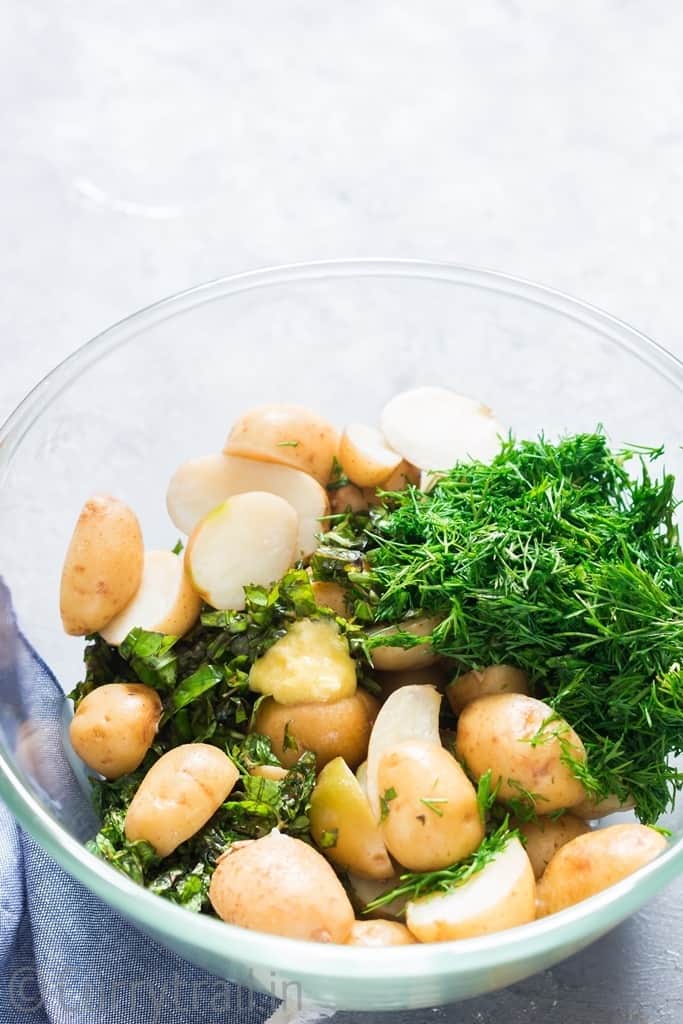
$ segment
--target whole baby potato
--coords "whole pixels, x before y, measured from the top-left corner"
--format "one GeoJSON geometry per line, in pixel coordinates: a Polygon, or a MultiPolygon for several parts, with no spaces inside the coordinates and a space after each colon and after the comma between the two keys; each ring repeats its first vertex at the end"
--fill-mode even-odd
{"type": "Polygon", "coordinates": [[[273,752],[285,767],[291,767],[305,750],[315,752],[318,771],[335,757],[341,756],[351,768],[355,768],[366,758],[370,732],[379,707],[378,702],[361,687],[352,696],[333,702],[316,702],[286,705],[279,704],[272,698],[266,698],[258,707],[252,728],[253,732],[268,736],[271,740],[273,752]]]}
{"type": "Polygon", "coordinates": [[[313,619],[303,618],[294,622],[283,637],[279,639],[252,665],[249,675],[250,688],[259,693],[272,696],[281,704],[336,701],[353,695],[357,684],[355,663],[350,654],[348,643],[333,619],[313,619]]]}
{"type": "Polygon", "coordinates": [[[533,868],[536,879],[541,877],[553,856],[562,846],[578,836],[591,831],[584,821],[572,814],[567,813],[556,819],[538,816],[537,820],[518,824],[517,828],[525,840],[525,850],[533,868]]]}
{"type": "Polygon", "coordinates": [[[315,601],[319,606],[330,608],[338,616],[345,618],[349,616],[349,611],[346,601],[346,591],[340,584],[335,582],[321,581],[315,581],[311,582],[311,587],[315,601]]]}
{"type": "Polygon", "coordinates": [[[125,835],[130,841],[145,840],[152,845],[160,857],[167,856],[204,826],[232,790],[239,776],[239,771],[229,757],[217,747],[203,743],[188,743],[169,750],[148,771],[133,798],[125,818],[125,835]]]}
{"type": "Polygon", "coordinates": [[[456,760],[440,745],[430,741],[410,740],[388,749],[379,760],[378,775],[383,839],[391,855],[402,865],[412,871],[430,871],[445,867],[471,854],[484,839],[484,829],[478,807],[475,789],[456,760]]]}
{"type": "Polygon", "coordinates": [[[87,500],[80,513],[64,560],[60,590],[60,611],[64,630],[71,635],[84,635],[99,631],[128,604],[135,594],[142,579],[144,550],[141,530],[135,514],[125,503],[110,495],[97,495],[87,500]]]}
{"type": "Polygon", "coordinates": [[[324,486],[328,482],[339,447],[339,435],[335,428],[325,419],[309,409],[295,405],[271,404],[249,410],[232,427],[223,450],[226,455],[236,455],[290,466],[308,473],[324,486]]]}
{"type": "Polygon", "coordinates": [[[232,849],[219,862],[211,880],[209,898],[216,913],[226,922],[257,931],[316,942],[346,943],[354,922],[354,913],[343,886],[326,860],[309,845],[300,840],[273,830],[270,834],[232,849]]]}
{"type": "Polygon", "coordinates": [[[356,946],[375,947],[396,946],[413,944],[417,941],[405,925],[399,922],[379,919],[375,920],[356,920],[352,927],[351,932],[346,944],[356,946]]]}
{"type": "Polygon", "coordinates": [[[617,813],[621,813],[631,810],[634,806],[634,799],[629,797],[623,800],[614,794],[598,800],[586,795],[583,800],[572,808],[572,813],[583,820],[596,820],[617,813]]]}
{"type": "Polygon", "coordinates": [[[522,670],[508,665],[491,665],[482,670],[473,669],[455,678],[446,688],[446,696],[454,713],[459,714],[468,703],[482,696],[498,693],[514,693],[529,694],[528,678],[522,670]]]}
{"type": "Polygon", "coordinates": [[[614,825],[614,826],[580,835],[561,847],[551,859],[538,885],[538,917],[557,912],[581,901],[620,881],[657,857],[668,846],[665,838],[653,829],[639,824],[614,825]]]}
{"type": "Polygon", "coordinates": [[[75,752],[92,769],[110,779],[115,779],[135,770],[143,760],[155,737],[162,712],[161,700],[154,689],[139,683],[114,683],[98,687],[85,696],[78,706],[70,725],[70,739],[75,752]]]}
{"type": "MultiPolygon", "coordinates": [[[[426,643],[408,647],[392,646],[388,644],[372,647],[371,656],[374,668],[383,671],[396,671],[429,667],[439,661],[439,655],[426,643]]],[[[409,633],[417,637],[425,637],[431,634],[442,619],[432,617],[414,617],[395,625],[387,626],[369,632],[368,636],[387,638],[399,632],[409,633]]]]}
{"type": "Polygon", "coordinates": [[[501,800],[522,800],[542,815],[577,804],[585,795],[581,784],[564,761],[568,752],[578,761],[585,762],[586,754],[580,739],[565,721],[555,716],[548,705],[527,695],[512,693],[503,693],[477,698],[464,708],[458,720],[456,739],[456,753],[471,775],[478,779],[490,769],[492,773],[492,783],[499,786],[498,795],[501,800]]]}

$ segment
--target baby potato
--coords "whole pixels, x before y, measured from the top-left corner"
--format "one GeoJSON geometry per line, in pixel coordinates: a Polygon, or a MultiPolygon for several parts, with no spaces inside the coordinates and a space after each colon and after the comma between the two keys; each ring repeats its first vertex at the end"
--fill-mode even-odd
{"type": "Polygon", "coordinates": [[[379,879],[392,877],[393,867],[386,850],[379,825],[372,813],[366,796],[358,780],[341,757],[336,757],[322,769],[311,797],[309,816],[311,835],[328,860],[344,870],[350,870],[360,876],[379,879]]]}
{"type": "Polygon", "coordinates": [[[347,484],[329,490],[330,512],[336,516],[350,511],[355,513],[368,511],[369,503],[367,495],[367,491],[361,489],[352,484],[347,484]]]}
{"type": "Polygon", "coordinates": [[[426,668],[408,669],[393,671],[375,671],[373,677],[380,686],[382,691],[382,698],[386,700],[395,691],[405,686],[426,684],[440,689],[448,678],[449,672],[448,668],[444,665],[437,663],[426,668]]]}
{"type": "Polygon", "coordinates": [[[453,679],[446,689],[446,696],[454,713],[458,715],[468,703],[479,697],[499,693],[514,693],[529,694],[529,685],[526,673],[519,669],[508,665],[491,665],[482,670],[473,669],[453,679]]]}
{"type": "Polygon", "coordinates": [[[354,423],[347,426],[342,434],[339,449],[339,459],[349,479],[359,487],[378,487],[394,473],[402,461],[401,455],[389,448],[379,430],[359,423],[354,423]]]}
{"type": "Polygon", "coordinates": [[[142,580],[144,550],[141,530],[135,514],[125,503],[110,495],[97,495],[86,501],[79,516],[66,555],[62,572],[60,592],[60,611],[64,630],[71,635],[84,635],[100,631],[134,596],[142,580]]]}
{"type": "Polygon", "coordinates": [[[280,782],[287,776],[288,772],[286,768],[276,765],[265,764],[263,765],[257,765],[249,769],[249,774],[255,777],[259,777],[268,779],[272,781],[280,782]]]}
{"type": "Polygon", "coordinates": [[[516,838],[509,841],[501,852],[466,882],[450,892],[437,893],[409,901],[406,906],[406,922],[410,931],[421,943],[473,937],[505,930],[534,920],[536,887],[531,865],[521,843],[516,838]]]}
{"type": "Polygon", "coordinates": [[[371,728],[378,710],[378,702],[366,691],[360,688],[351,696],[335,702],[319,702],[285,705],[279,704],[270,696],[259,705],[252,728],[253,732],[268,736],[271,740],[273,752],[285,767],[291,767],[305,750],[314,751],[319,771],[336,756],[341,756],[351,768],[357,767],[366,756],[371,728]]]}
{"type": "Polygon", "coordinates": [[[551,859],[538,885],[538,916],[542,917],[559,911],[590,897],[623,879],[654,859],[668,846],[665,838],[653,829],[639,824],[617,825],[580,835],[561,847],[551,859]]]}
{"type": "Polygon", "coordinates": [[[603,818],[615,813],[622,813],[630,810],[635,806],[632,797],[623,801],[615,795],[610,795],[598,801],[587,796],[579,803],[572,807],[572,813],[583,820],[594,820],[603,818]]]}
{"type": "Polygon", "coordinates": [[[409,485],[417,486],[420,481],[420,470],[403,458],[392,474],[377,487],[368,487],[361,489],[367,505],[371,507],[378,505],[381,499],[377,496],[377,491],[401,491],[407,489],[409,485]]]}
{"type": "Polygon", "coordinates": [[[257,931],[316,942],[346,943],[354,922],[353,910],[341,883],[326,860],[305,842],[273,830],[269,835],[231,850],[220,860],[211,880],[209,898],[217,914],[226,922],[257,931]]]}
{"type": "Polygon", "coordinates": [[[562,758],[568,749],[578,761],[584,761],[586,756],[583,745],[577,735],[564,720],[556,717],[548,705],[529,696],[515,693],[502,693],[477,698],[465,707],[458,720],[456,739],[456,755],[466,765],[468,772],[478,779],[490,768],[492,772],[492,783],[499,785],[498,795],[501,800],[524,799],[531,804],[536,812],[545,815],[561,808],[570,808],[584,797],[583,787],[562,758]]]}
{"type": "Polygon", "coordinates": [[[375,947],[396,946],[414,944],[416,940],[404,924],[399,922],[377,919],[379,920],[356,920],[352,927],[351,932],[346,944],[358,946],[375,947]]]}
{"type": "Polygon", "coordinates": [[[295,405],[271,404],[248,410],[232,427],[223,450],[226,455],[234,455],[287,465],[310,474],[324,486],[328,482],[339,447],[339,435],[335,428],[325,419],[309,409],[295,405]]]}
{"type": "MultiPolygon", "coordinates": [[[[428,644],[421,644],[416,646],[405,648],[387,645],[373,647],[371,654],[373,665],[377,670],[394,671],[428,667],[438,661],[439,657],[428,644]]],[[[429,636],[441,620],[433,617],[416,617],[404,621],[399,624],[369,631],[369,637],[389,637],[399,632],[406,632],[418,637],[429,636]]]]}
{"type": "Polygon", "coordinates": [[[299,619],[293,623],[285,635],[278,640],[252,665],[249,675],[249,685],[252,690],[273,697],[279,704],[290,704],[337,701],[352,696],[357,687],[355,661],[351,658],[347,641],[340,633],[336,622],[330,619],[299,619]]]}
{"type": "Polygon", "coordinates": [[[71,743],[78,756],[92,769],[111,780],[133,771],[140,765],[154,740],[162,712],[161,700],[154,689],[139,683],[113,683],[98,687],[85,696],[76,710],[69,729],[71,743]]]}
{"type": "Polygon", "coordinates": [[[229,757],[217,747],[203,743],[187,743],[169,750],[148,771],[137,790],[129,807],[125,821],[125,835],[130,841],[145,840],[152,845],[160,857],[166,857],[204,826],[232,790],[239,776],[239,771],[229,757]]]}
{"type": "Polygon", "coordinates": [[[378,781],[381,805],[381,830],[386,847],[396,860],[411,871],[430,871],[445,867],[467,856],[477,849],[484,837],[484,829],[479,812],[475,789],[456,760],[441,745],[428,741],[411,740],[387,750],[379,760],[378,781]]]}
{"type": "Polygon", "coordinates": [[[392,919],[400,917],[405,911],[406,897],[399,897],[365,914],[365,907],[378,897],[400,885],[400,876],[395,867],[391,877],[385,880],[367,879],[348,872],[348,880],[352,901],[359,912],[369,919],[392,919]]]}
{"type": "Polygon", "coordinates": [[[316,581],[312,581],[311,586],[315,601],[319,606],[330,608],[339,616],[344,618],[348,617],[349,612],[346,606],[346,602],[345,589],[339,584],[334,582],[316,581]]]}
{"type": "Polygon", "coordinates": [[[571,814],[567,813],[556,819],[545,817],[540,817],[535,821],[520,823],[516,825],[525,840],[525,850],[532,866],[536,880],[541,877],[554,854],[564,845],[578,836],[591,831],[585,822],[571,814]]]}

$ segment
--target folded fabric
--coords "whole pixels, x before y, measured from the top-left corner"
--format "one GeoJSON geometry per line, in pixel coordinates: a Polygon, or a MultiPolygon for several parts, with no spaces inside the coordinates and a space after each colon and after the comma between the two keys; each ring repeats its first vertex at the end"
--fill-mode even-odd
{"type": "MultiPolygon", "coordinates": [[[[273,998],[217,978],[194,966],[149,939],[62,870],[18,826],[5,806],[0,803],[0,1021],[4,1024],[178,1024],[261,1024],[275,1012],[275,1021],[291,1019],[273,998]]],[[[31,777],[44,780],[43,799],[82,836],[91,833],[96,819],[63,751],[60,726],[64,705],[63,693],[53,675],[16,628],[6,587],[0,583],[0,727],[9,746],[31,758],[31,777]]]]}

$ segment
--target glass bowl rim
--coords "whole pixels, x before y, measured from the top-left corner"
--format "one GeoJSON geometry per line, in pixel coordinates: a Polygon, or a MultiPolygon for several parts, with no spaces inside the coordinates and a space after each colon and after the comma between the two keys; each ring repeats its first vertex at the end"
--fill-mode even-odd
{"type": "MultiPolygon", "coordinates": [[[[365,277],[422,279],[460,285],[507,296],[551,311],[599,333],[683,391],[683,363],[667,349],[617,317],[558,290],[497,271],[454,263],[423,260],[365,258],[317,261],[270,267],[222,277],[180,292],[138,310],[87,341],[56,366],[23,399],[0,428],[0,483],[23,437],[62,392],[94,363],[144,330],[205,303],[258,288],[323,279],[365,277]]],[[[656,860],[610,888],[559,913],[516,928],[476,938],[398,948],[374,949],[317,944],[309,944],[305,975],[333,981],[389,981],[399,970],[402,977],[463,973],[487,963],[491,967],[524,959],[568,942],[587,940],[609,929],[637,907],[636,891],[650,879],[652,894],[683,872],[683,840],[682,836],[656,860]],[[601,922],[596,930],[590,926],[594,918],[601,922]]],[[[9,753],[0,742],[0,794],[19,822],[61,867],[128,918],[199,949],[225,955],[229,960],[289,972],[294,978],[301,965],[301,942],[266,933],[252,932],[203,915],[188,916],[187,910],[152,894],[86,850],[45,810],[14,769],[9,753]]]]}

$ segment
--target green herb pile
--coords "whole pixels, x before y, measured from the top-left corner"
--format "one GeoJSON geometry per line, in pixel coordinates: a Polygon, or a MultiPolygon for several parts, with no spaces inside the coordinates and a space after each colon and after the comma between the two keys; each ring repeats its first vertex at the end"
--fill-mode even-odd
{"type": "MultiPolygon", "coordinates": [[[[503,662],[528,672],[534,691],[577,731],[589,753],[586,767],[565,753],[587,790],[598,799],[615,794],[624,801],[633,798],[640,820],[652,823],[668,808],[683,779],[670,760],[683,751],[683,558],[674,521],[676,506],[671,475],[653,478],[650,467],[663,451],[646,449],[612,453],[603,434],[571,436],[554,445],[546,441],[507,441],[491,464],[471,463],[456,465],[427,496],[414,488],[389,496],[364,525],[349,520],[341,538],[326,536],[325,548],[314,563],[319,576],[346,582],[350,604],[363,622],[396,623],[415,613],[443,616],[430,641],[437,651],[454,659],[463,670],[503,662]],[[629,475],[628,463],[635,463],[636,476],[629,475]]],[[[408,646],[421,642],[405,633],[390,642],[408,646]]]]}

